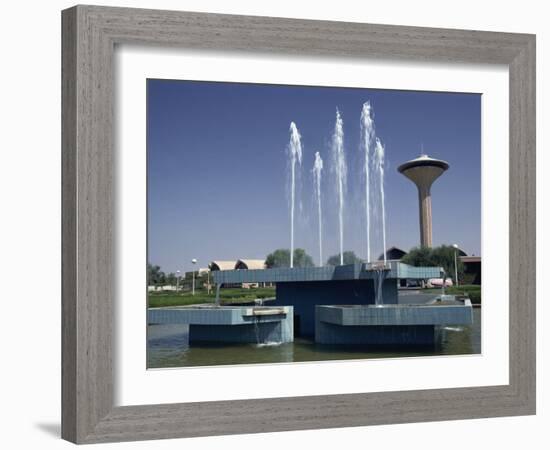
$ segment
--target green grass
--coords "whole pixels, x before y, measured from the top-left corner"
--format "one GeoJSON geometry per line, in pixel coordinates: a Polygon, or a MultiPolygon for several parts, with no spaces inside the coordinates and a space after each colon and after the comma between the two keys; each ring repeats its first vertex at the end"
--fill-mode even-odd
{"type": "MultiPolygon", "coordinates": [[[[446,294],[455,295],[460,295],[465,294],[469,297],[473,304],[481,304],[481,285],[461,285],[457,286],[447,287],[445,290],[446,294]]],[[[440,293],[442,289],[439,288],[435,289],[426,289],[427,292],[433,292],[440,293]]]]}
{"type": "MultiPolygon", "coordinates": [[[[176,294],[172,292],[149,292],[148,297],[148,301],[149,307],[178,306],[209,303],[215,303],[215,290],[211,294],[207,294],[206,290],[197,290],[194,296],[189,292],[176,294]]],[[[220,303],[225,304],[240,303],[249,302],[259,298],[264,298],[275,297],[275,288],[263,288],[249,289],[231,288],[223,289],[220,290],[220,303]]]]}

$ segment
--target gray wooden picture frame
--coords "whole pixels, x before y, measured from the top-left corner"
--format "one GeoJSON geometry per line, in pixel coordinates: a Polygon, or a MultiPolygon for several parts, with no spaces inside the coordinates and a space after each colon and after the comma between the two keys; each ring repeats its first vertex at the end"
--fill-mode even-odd
{"type": "Polygon", "coordinates": [[[381,25],[89,6],[78,6],[62,11],[62,420],[62,438],[78,443],[84,443],[266,432],[535,414],[535,39],[534,35],[381,25]],[[509,139],[510,148],[509,223],[510,266],[509,293],[509,384],[496,386],[335,395],[114,407],[113,398],[113,361],[114,265],[113,258],[114,228],[113,162],[115,155],[113,132],[113,56],[115,45],[125,43],[202,49],[353,58],[386,58],[422,61],[503,64],[509,67],[509,139]]]}

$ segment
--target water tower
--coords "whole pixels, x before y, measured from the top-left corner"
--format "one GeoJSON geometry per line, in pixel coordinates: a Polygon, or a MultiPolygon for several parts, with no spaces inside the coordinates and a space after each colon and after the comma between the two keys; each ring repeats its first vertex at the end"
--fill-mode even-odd
{"type": "Polygon", "coordinates": [[[419,195],[420,239],[422,246],[432,247],[432,219],[431,196],[431,187],[434,181],[445,171],[449,168],[449,164],[444,161],[431,158],[424,153],[420,157],[404,163],[398,167],[398,171],[411,180],[417,186],[419,195]]]}

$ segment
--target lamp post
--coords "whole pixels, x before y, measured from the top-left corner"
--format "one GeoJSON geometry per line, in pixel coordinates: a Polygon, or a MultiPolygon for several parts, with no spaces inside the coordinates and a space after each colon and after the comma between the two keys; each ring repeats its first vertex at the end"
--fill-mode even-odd
{"type": "MultiPolygon", "coordinates": [[[[192,278],[192,294],[194,297],[195,293],[195,270],[193,265],[192,278]]],[[[193,258],[191,261],[194,266],[197,262],[197,259],[193,258]]]]}
{"type": "Polygon", "coordinates": [[[176,273],[176,294],[177,294],[179,290],[179,286],[180,272],[181,274],[180,270],[177,270],[176,273]]]}
{"type": "Polygon", "coordinates": [[[454,244],[453,246],[455,250],[454,254],[455,264],[455,281],[457,287],[459,284],[458,278],[457,259],[458,248],[459,248],[457,244],[454,244]]]}

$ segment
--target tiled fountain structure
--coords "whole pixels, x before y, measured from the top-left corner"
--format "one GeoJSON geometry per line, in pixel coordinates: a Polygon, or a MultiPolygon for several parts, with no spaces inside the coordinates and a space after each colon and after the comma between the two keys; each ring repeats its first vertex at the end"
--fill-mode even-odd
{"type": "Polygon", "coordinates": [[[449,295],[443,301],[418,305],[399,305],[397,285],[400,279],[428,279],[441,277],[441,269],[436,267],[414,267],[398,262],[389,262],[384,266],[373,266],[365,264],[300,268],[279,268],[259,270],[233,270],[212,272],[213,280],[217,285],[247,283],[276,283],[276,299],[264,307],[231,307],[219,306],[156,308],[149,310],[149,323],[181,323],[190,325],[190,341],[253,342],[271,340],[282,342],[292,342],[294,335],[313,336],[318,344],[432,345],[436,338],[437,327],[444,325],[463,325],[472,323],[472,308],[469,300],[457,301],[449,295]],[[375,285],[381,277],[383,305],[375,305],[376,298],[375,285]]]}

